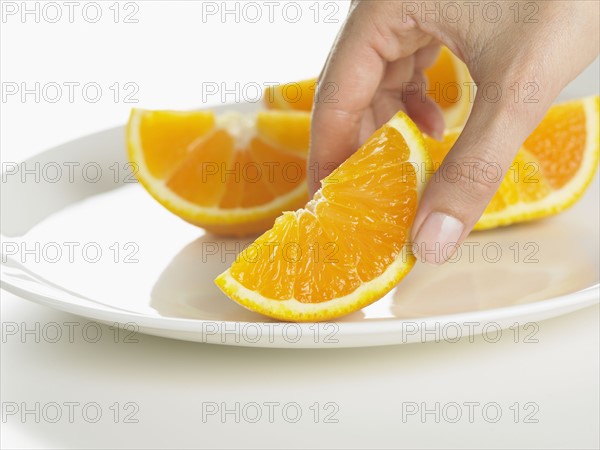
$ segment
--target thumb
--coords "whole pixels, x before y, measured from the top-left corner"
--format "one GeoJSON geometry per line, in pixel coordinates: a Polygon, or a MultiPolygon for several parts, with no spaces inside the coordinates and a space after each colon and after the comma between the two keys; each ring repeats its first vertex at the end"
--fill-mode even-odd
{"type": "Polygon", "coordinates": [[[465,128],[437,171],[431,177],[421,200],[413,225],[413,236],[414,248],[423,261],[435,264],[441,264],[451,257],[457,247],[470,232],[499,187],[523,142],[543,117],[551,102],[551,95],[544,100],[540,99],[536,103],[516,102],[510,87],[515,85],[514,81],[499,83],[489,81],[478,83],[478,89],[471,114],[465,128]]]}

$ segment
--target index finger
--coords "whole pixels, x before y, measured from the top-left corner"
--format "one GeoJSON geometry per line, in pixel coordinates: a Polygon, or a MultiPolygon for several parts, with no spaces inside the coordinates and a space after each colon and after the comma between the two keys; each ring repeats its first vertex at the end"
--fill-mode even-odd
{"type": "Polygon", "coordinates": [[[320,77],[312,115],[311,138],[308,173],[308,187],[311,195],[320,188],[320,180],[329,174],[357,148],[362,120],[376,93],[387,63],[372,45],[372,26],[357,6],[350,13],[330,53],[328,60],[320,77]]]}

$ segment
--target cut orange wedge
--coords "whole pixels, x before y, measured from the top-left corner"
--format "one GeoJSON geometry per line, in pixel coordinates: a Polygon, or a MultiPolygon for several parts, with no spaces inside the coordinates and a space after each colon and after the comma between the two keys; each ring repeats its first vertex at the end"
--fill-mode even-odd
{"type": "Polygon", "coordinates": [[[465,124],[469,116],[474,98],[474,83],[465,64],[458,58],[446,47],[442,45],[439,57],[435,64],[426,70],[425,73],[428,83],[427,89],[429,97],[441,107],[444,117],[446,129],[462,126],[465,124]]]}
{"type": "MultiPolygon", "coordinates": [[[[555,105],[549,110],[546,116],[524,143],[510,169],[504,178],[499,189],[476,225],[475,229],[487,229],[546,217],[557,213],[571,206],[580,198],[591,181],[597,169],[599,156],[599,97],[591,97],[555,105]]],[[[440,164],[461,133],[460,129],[446,131],[443,143],[426,137],[427,146],[436,167],[440,164]]]]}
{"type": "Polygon", "coordinates": [[[273,228],[266,232],[240,254],[232,266],[215,280],[217,285],[230,297],[243,306],[271,317],[289,321],[320,321],[335,318],[357,310],[379,299],[393,288],[413,267],[415,259],[408,244],[412,223],[425,181],[417,169],[432,165],[422,135],[405,113],[398,113],[335,171],[322,181],[322,187],[305,207],[294,212],[287,212],[277,219],[273,228]]]}
{"type": "Polygon", "coordinates": [[[210,111],[180,112],[172,111],[153,111],[133,109],[127,129],[128,157],[136,166],[138,179],[150,194],[162,205],[181,218],[216,234],[241,236],[261,232],[270,227],[282,211],[301,207],[308,199],[306,183],[306,160],[308,152],[310,128],[310,113],[298,111],[264,111],[254,115],[243,115],[233,112],[218,116],[210,111]]]}

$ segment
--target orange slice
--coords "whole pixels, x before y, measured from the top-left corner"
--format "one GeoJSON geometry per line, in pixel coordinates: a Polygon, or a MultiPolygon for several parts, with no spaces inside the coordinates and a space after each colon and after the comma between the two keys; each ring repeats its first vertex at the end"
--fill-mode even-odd
{"type": "MultiPolygon", "coordinates": [[[[556,214],[572,205],[580,198],[591,181],[597,169],[599,156],[599,97],[591,97],[555,105],[549,110],[546,116],[524,143],[510,169],[505,176],[499,189],[476,225],[475,229],[487,229],[541,218],[556,214]]],[[[443,143],[426,137],[427,146],[436,167],[440,164],[461,133],[460,129],[446,131],[443,143]]]]}
{"type": "Polygon", "coordinates": [[[306,184],[306,160],[308,152],[310,128],[310,114],[305,112],[264,111],[254,115],[243,115],[233,112],[218,116],[210,111],[178,112],[174,111],[153,111],[133,109],[127,128],[128,157],[137,168],[137,177],[146,190],[162,205],[181,218],[216,234],[240,236],[265,231],[283,211],[300,207],[308,200],[306,184]]]}
{"type": "Polygon", "coordinates": [[[466,123],[470,113],[475,94],[473,81],[465,64],[458,58],[446,47],[442,45],[439,57],[435,64],[425,71],[425,75],[428,81],[427,85],[428,96],[438,104],[442,110],[444,117],[446,129],[462,126],[466,123]]]}
{"type": "Polygon", "coordinates": [[[273,228],[266,232],[240,254],[232,266],[214,281],[233,300],[250,309],[275,318],[290,321],[320,321],[335,318],[357,310],[379,299],[394,287],[413,267],[415,259],[408,244],[412,223],[425,181],[415,168],[428,167],[431,163],[421,133],[407,116],[400,112],[378,131],[353,155],[322,181],[322,187],[305,207],[294,212],[287,212],[277,219],[273,228]]]}

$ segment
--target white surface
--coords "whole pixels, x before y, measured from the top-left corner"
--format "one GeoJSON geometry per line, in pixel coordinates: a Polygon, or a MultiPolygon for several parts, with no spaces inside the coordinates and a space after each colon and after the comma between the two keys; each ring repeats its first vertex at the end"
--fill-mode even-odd
{"type": "MultiPolygon", "coordinates": [[[[523,344],[524,329],[517,344],[511,331],[494,345],[479,337],[461,342],[328,351],[255,349],[202,345],[137,335],[138,343],[113,343],[112,331],[103,327],[103,339],[92,345],[76,334],[73,344],[64,339],[54,344],[7,336],[2,346],[2,402],[99,402],[106,418],[96,424],[40,423],[9,420],[2,424],[2,448],[56,448],[113,447],[154,448],[177,447],[317,447],[360,448],[387,447],[598,448],[598,335],[598,307],[594,307],[538,324],[537,343],[523,344]],[[312,423],[310,419],[293,424],[278,419],[273,423],[201,423],[201,402],[298,402],[306,416],[314,401],[339,403],[338,424],[312,423]],[[401,420],[401,403],[470,402],[499,402],[507,419],[493,425],[480,418],[455,424],[401,420]],[[111,423],[111,403],[138,402],[138,424],[111,423]],[[538,424],[513,423],[509,406],[515,402],[539,404],[538,424]]],[[[161,2],[140,2],[139,24],[83,23],[65,24],[1,23],[1,81],[98,82],[106,89],[116,81],[138,83],[140,107],[190,108],[199,106],[198,81],[272,81],[305,78],[317,73],[340,24],[302,22],[292,25],[280,20],[269,26],[198,21],[199,5],[192,2],[178,2],[166,9],[161,2]],[[262,49],[260,63],[256,64],[256,49],[262,49]],[[244,38],[228,39],[229,34],[244,38]]],[[[123,123],[132,104],[115,103],[106,95],[103,101],[91,105],[79,98],[73,103],[1,103],[1,162],[22,160],[48,148],[89,133],[123,123]]],[[[82,319],[21,300],[2,290],[2,322],[31,326],[74,321],[84,326],[82,319]]],[[[598,62],[577,83],[569,88],[563,98],[598,92],[598,62]]],[[[336,18],[343,18],[344,5],[336,18]]],[[[219,102],[212,98],[205,106],[219,102]]]]}
{"type": "MultiPolygon", "coordinates": [[[[2,401],[30,402],[98,402],[106,417],[95,424],[85,424],[79,416],[74,424],[8,421],[2,425],[2,448],[544,448],[598,448],[598,420],[599,310],[597,306],[539,323],[538,343],[514,343],[512,334],[492,344],[477,336],[473,342],[415,344],[364,349],[302,350],[257,349],[198,344],[140,335],[137,343],[114,343],[110,329],[103,327],[103,339],[94,345],[78,337],[73,344],[65,340],[56,344],[28,342],[22,345],[19,338],[7,340],[2,352],[2,401]],[[306,418],[293,425],[276,416],[276,422],[234,423],[232,416],[224,425],[217,420],[201,421],[202,402],[226,402],[232,409],[235,402],[298,402],[306,418]],[[432,409],[435,403],[497,402],[504,413],[499,423],[488,423],[479,413],[472,424],[466,418],[454,424],[428,416],[425,423],[414,417],[402,423],[402,402],[424,402],[432,409]],[[114,423],[108,407],[115,402],[138,402],[138,424],[114,423]],[[313,423],[309,407],[315,402],[339,404],[338,423],[313,423]],[[513,423],[511,404],[533,402],[539,404],[538,423],[513,423]]],[[[29,324],[73,321],[85,324],[79,318],[28,302],[3,292],[2,304],[3,320],[29,324]]]]}

